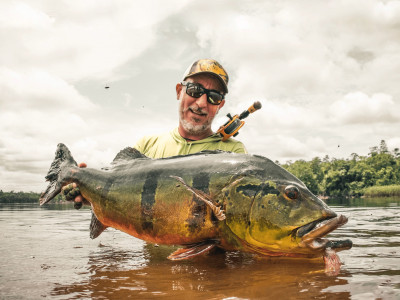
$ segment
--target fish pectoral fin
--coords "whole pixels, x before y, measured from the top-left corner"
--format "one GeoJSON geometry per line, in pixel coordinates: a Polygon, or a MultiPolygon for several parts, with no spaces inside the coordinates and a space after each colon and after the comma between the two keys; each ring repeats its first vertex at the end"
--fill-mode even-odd
{"type": "Polygon", "coordinates": [[[188,190],[194,194],[198,199],[202,200],[205,204],[209,206],[217,219],[220,221],[222,221],[226,219],[225,213],[224,212],[220,207],[215,205],[213,200],[210,195],[209,195],[205,193],[186,184],[184,180],[180,177],[171,175],[170,177],[175,179],[185,186],[187,190],[188,190]]]}
{"type": "Polygon", "coordinates": [[[217,245],[216,241],[206,241],[208,242],[203,242],[196,244],[186,248],[180,248],[168,256],[168,259],[173,260],[180,260],[189,259],[196,256],[204,254],[206,254],[217,245]]]}
{"type": "Polygon", "coordinates": [[[93,239],[97,238],[108,226],[106,226],[100,222],[92,211],[92,216],[90,226],[90,238],[93,239]]]}

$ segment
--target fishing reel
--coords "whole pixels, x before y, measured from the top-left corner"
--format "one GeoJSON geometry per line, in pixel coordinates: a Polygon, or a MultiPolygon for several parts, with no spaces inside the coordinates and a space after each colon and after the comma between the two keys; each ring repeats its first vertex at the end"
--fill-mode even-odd
{"type": "Polygon", "coordinates": [[[259,101],[255,101],[247,110],[243,111],[240,115],[235,115],[232,117],[230,113],[226,114],[229,119],[226,123],[219,128],[217,132],[222,135],[222,141],[225,141],[229,139],[229,138],[233,136],[233,137],[237,136],[239,132],[238,133],[239,129],[246,123],[243,121],[243,119],[249,116],[249,115],[262,107],[261,103],[259,101]]]}

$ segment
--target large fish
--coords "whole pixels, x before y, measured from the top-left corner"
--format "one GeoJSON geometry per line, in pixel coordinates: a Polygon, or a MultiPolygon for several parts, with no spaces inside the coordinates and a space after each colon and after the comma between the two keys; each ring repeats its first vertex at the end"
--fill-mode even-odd
{"type": "Polygon", "coordinates": [[[311,193],[300,180],[267,158],[255,155],[229,153],[220,151],[208,151],[190,155],[159,159],[147,158],[135,149],[127,148],[121,151],[108,169],[99,170],[88,168],[79,168],[65,145],[59,144],[52,164],[46,178],[50,183],[40,199],[40,205],[47,203],[59,193],[64,185],[73,182],[77,183],[83,196],[90,202],[92,209],[91,238],[96,238],[106,227],[113,227],[140,239],[153,243],[185,246],[170,255],[170,259],[176,260],[189,258],[208,251],[215,246],[229,251],[236,250],[270,256],[304,257],[308,258],[324,256],[335,260],[335,255],[328,255],[337,251],[351,248],[352,244],[351,240],[331,241],[323,237],[348,221],[346,217],[335,213],[322,201],[311,193]]]}

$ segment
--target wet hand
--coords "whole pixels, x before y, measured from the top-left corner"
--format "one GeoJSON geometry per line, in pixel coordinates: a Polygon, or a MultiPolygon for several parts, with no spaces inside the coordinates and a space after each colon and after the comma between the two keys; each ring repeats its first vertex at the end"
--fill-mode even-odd
{"type": "Polygon", "coordinates": [[[66,200],[69,201],[73,201],[79,194],[80,196],[80,192],[79,188],[76,183],[70,183],[62,188],[62,191],[64,195],[66,200]]]}
{"type": "Polygon", "coordinates": [[[82,206],[83,198],[80,192],[79,188],[76,183],[70,183],[62,188],[62,191],[66,200],[69,201],[74,201],[74,208],[76,209],[80,209],[82,206]]]}
{"type": "MultiPolygon", "coordinates": [[[[76,183],[70,183],[62,188],[62,191],[67,201],[74,201],[74,208],[79,210],[82,206],[83,202],[87,202],[85,198],[84,199],[80,193],[80,192],[79,188],[76,183]]],[[[88,166],[84,163],[80,163],[78,166],[81,168],[84,168],[88,166]]]]}

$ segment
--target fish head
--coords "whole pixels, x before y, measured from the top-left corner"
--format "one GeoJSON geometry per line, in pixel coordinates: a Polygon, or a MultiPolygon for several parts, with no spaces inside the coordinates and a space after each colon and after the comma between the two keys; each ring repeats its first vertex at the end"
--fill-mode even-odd
{"type": "Polygon", "coordinates": [[[254,177],[246,177],[227,193],[226,224],[239,240],[243,247],[251,252],[272,256],[313,257],[322,255],[327,247],[334,248],[336,251],[351,248],[351,240],[333,242],[328,240],[324,236],[346,223],[347,218],[332,211],[322,200],[317,197],[298,179],[291,174],[283,179],[270,178],[266,180],[254,177]]]}

